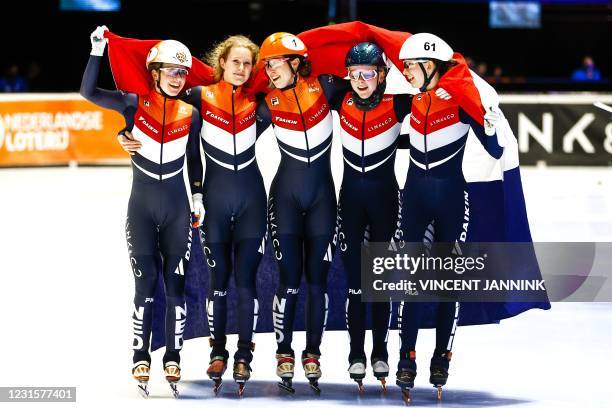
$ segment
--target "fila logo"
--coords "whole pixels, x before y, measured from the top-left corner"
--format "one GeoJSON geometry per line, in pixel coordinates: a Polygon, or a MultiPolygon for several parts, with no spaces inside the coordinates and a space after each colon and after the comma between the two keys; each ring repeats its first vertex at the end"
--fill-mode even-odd
{"type": "Polygon", "coordinates": [[[276,97],[272,97],[270,101],[271,101],[271,105],[274,106],[279,105],[279,99],[276,97]]]}

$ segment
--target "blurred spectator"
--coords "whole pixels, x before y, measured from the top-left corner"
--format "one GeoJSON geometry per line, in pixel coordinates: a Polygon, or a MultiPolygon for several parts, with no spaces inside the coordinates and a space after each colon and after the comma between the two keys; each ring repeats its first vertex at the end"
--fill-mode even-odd
{"type": "Polygon", "coordinates": [[[465,60],[467,65],[470,70],[475,71],[475,63],[473,59],[469,56],[465,56],[465,60]]]}
{"type": "Polygon", "coordinates": [[[41,72],[41,68],[39,64],[34,61],[29,64],[26,73],[26,80],[30,91],[38,91],[40,88],[40,82],[39,80],[41,72]]]}
{"type": "Polygon", "coordinates": [[[593,59],[589,56],[584,56],[583,63],[582,67],[575,70],[572,75],[572,81],[597,81],[601,80],[601,75],[599,70],[595,67],[593,59]]]}
{"type": "Polygon", "coordinates": [[[479,62],[476,67],[476,72],[479,76],[483,78],[487,76],[488,67],[486,63],[484,62],[479,62]]]}
{"type": "Polygon", "coordinates": [[[4,77],[0,78],[0,92],[27,92],[29,88],[27,82],[19,73],[19,68],[15,63],[7,68],[6,72],[4,77]]]}

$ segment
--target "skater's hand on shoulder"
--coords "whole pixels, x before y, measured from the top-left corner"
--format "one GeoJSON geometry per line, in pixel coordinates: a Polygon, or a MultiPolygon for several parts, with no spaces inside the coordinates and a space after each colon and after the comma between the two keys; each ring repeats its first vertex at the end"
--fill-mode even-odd
{"type": "Polygon", "coordinates": [[[117,139],[123,150],[127,152],[131,155],[133,155],[142,147],[142,143],[134,138],[130,131],[125,131],[117,134],[117,139]]]}
{"type": "Polygon", "coordinates": [[[204,218],[205,214],[205,209],[203,203],[203,194],[197,193],[192,195],[193,207],[193,214],[197,217],[197,221],[193,225],[194,228],[200,227],[203,223],[204,218]]]}
{"type": "Polygon", "coordinates": [[[109,31],[106,26],[99,26],[90,34],[91,50],[90,55],[99,56],[103,56],[105,48],[108,41],[104,36],[104,32],[109,31]]]}
{"type": "Polygon", "coordinates": [[[496,130],[499,126],[502,120],[502,116],[501,112],[499,108],[493,107],[489,107],[486,111],[484,117],[484,126],[485,134],[489,136],[493,136],[496,132],[496,130]]]}
{"type": "Polygon", "coordinates": [[[445,100],[449,100],[451,99],[451,95],[444,89],[440,87],[435,92],[436,96],[441,99],[445,100]]]}

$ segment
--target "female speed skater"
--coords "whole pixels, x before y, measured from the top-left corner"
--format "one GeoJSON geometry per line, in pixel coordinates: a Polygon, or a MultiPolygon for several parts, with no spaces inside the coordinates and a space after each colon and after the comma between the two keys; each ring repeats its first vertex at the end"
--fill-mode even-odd
{"type": "MultiPolygon", "coordinates": [[[[346,55],[345,64],[352,89],[334,104],[333,108],[339,112],[344,161],[344,170],[338,208],[338,243],[347,275],[348,293],[345,309],[350,342],[349,365],[349,376],[358,383],[360,392],[364,392],[362,383],[366,370],[366,357],[364,349],[366,303],[361,301],[361,244],[366,234],[370,242],[389,242],[393,237],[396,227],[400,197],[394,169],[396,150],[401,143],[400,134],[401,124],[410,112],[411,96],[404,94],[389,95],[385,93],[388,64],[381,48],[373,42],[361,42],[352,47],[346,55]]],[[[387,344],[391,315],[391,302],[371,302],[373,347],[371,357],[373,374],[385,386],[385,379],[389,373],[387,344]]]]}
{"type": "MultiPolygon", "coordinates": [[[[256,291],[256,273],[265,248],[266,220],[266,195],[262,177],[255,158],[255,142],[262,129],[256,119],[256,103],[253,97],[246,94],[242,87],[249,79],[259,51],[258,47],[245,36],[235,35],[227,38],[215,46],[208,56],[208,63],[214,68],[216,84],[189,88],[180,98],[191,104],[200,112],[202,124],[201,136],[205,154],[206,170],[203,187],[206,216],[201,232],[204,253],[210,272],[210,282],[206,308],[210,332],[211,358],[207,374],[215,382],[214,391],[219,391],[229,356],[226,346],[227,292],[230,275],[233,269],[238,298],[238,349],[234,355],[233,378],[239,385],[239,395],[243,394],[245,384],[250,377],[254,346],[252,339],[256,326],[259,307],[256,291]]],[[[126,152],[138,151],[139,146],[129,134],[118,138],[126,152]]]]}
{"type": "MultiPolygon", "coordinates": [[[[434,97],[440,77],[455,64],[451,47],[440,38],[432,34],[422,33],[413,35],[406,40],[398,54],[404,65],[403,74],[413,87],[419,88],[420,93],[413,97],[409,128],[410,164],[403,192],[401,222],[396,238],[406,242],[422,242],[426,230],[431,223],[435,227],[435,241],[454,244],[466,241],[470,233],[470,227],[464,216],[469,209],[469,199],[466,180],[463,175],[462,163],[468,132],[471,128],[485,149],[493,157],[499,160],[503,151],[498,142],[496,132],[501,119],[500,113],[490,110],[484,115],[485,123],[484,127],[466,113],[456,102],[434,97]]],[[[459,312],[459,302],[440,302],[436,305],[436,345],[431,359],[429,380],[438,390],[438,398],[441,398],[441,387],[446,384],[451,353],[459,312]]],[[[401,343],[396,383],[401,387],[405,400],[409,401],[416,374],[415,349],[421,314],[426,304],[406,301],[400,305],[401,325],[400,329],[401,343]]]]}
{"type": "Polygon", "coordinates": [[[327,318],[328,298],[326,291],[327,277],[335,247],[336,199],[330,164],[330,151],[333,127],[329,101],[346,89],[346,84],[329,75],[310,77],[311,68],[305,44],[295,35],[287,33],[275,33],[266,38],[260,49],[260,61],[273,88],[258,107],[258,119],[266,124],[272,123],[281,154],[281,161],[271,187],[268,205],[268,221],[270,237],[280,273],[280,281],[273,303],[273,322],[277,343],[277,374],[281,379],[280,388],[293,393],[292,383],[295,355],[291,346],[297,297],[304,270],[308,289],[308,298],[306,314],[306,347],[301,356],[306,376],[315,392],[319,392],[318,381],[321,376],[320,359],[320,345],[327,318]]]}
{"type": "MultiPolygon", "coordinates": [[[[348,292],[345,308],[347,325],[350,341],[349,376],[358,383],[360,392],[364,392],[362,381],[365,376],[367,362],[364,348],[366,303],[361,301],[361,246],[367,228],[368,240],[376,242],[389,242],[396,228],[399,190],[394,171],[395,153],[398,145],[401,123],[410,111],[410,98],[405,95],[385,95],[388,67],[381,48],[372,42],[362,42],[352,47],[346,56],[345,63],[352,88],[334,108],[339,112],[344,161],[344,171],[338,206],[338,242],[347,276],[348,292]]],[[[373,348],[371,355],[371,363],[374,376],[385,386],[385,379],[389,374],[387,343],[391,314],[391,303],[371,302],[373,348]]]]}
{"type": "Polygon", "coordinates": [[[163,359],[165,376],[172,389],[174,396],[178,396],[177,383],[181,378],[180,357],[183,341],[182,336],[186,317],[185,294],[185,273],[188,267],[192,237],[190,207],[183,175],[183,169],[186,155],[191,193],[193,197],[195,214],[199,219],[203,215],[201,182],[202,172],[199,144],[200,118],[198,110],[176,98],[184,85],[193,61],[189,49],[180,42],[172,40],[161,41],[151,48],[144,63],[151,76],[151,90],[146,96],[96,88],[100,64],[106,46],[105,27],[101,25],[90,36],[92,47],[89,60],[83,76],[80,92],[86,99],[102,107],[115,110],[123,115],[128,128],[143,147],[132,156],[133,182],[127,211],[126,234],[130,262],[135,279],[134,309],[132,314],[133,330],[133,376],[139,383],[139,389],[143,396],[148,396],[148,384],[151,360],[149,349],[151,333],[152,306],[158,277],[157,260],[161,253],[163,276],[166,293],[166,349],[163,359]]]}

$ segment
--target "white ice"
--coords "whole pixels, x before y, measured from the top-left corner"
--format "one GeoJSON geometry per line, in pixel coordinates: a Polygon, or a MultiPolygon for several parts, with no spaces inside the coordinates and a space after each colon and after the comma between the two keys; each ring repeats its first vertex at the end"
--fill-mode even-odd
{"type": "MultiPolygon", "coordinates": [[[[303,406],[402,405],[398,388],[393,384],[398,345],[397,331],[390,335],[391,372],[388,395],[382,395],[375,379],[366,377],[366,395],[359,397],[347,373],[348,340],[346,332],[326,332],[323,342],[321,396],[316,398],[306,385],[301,368],[296,369],[296,396],[282,396],[276,386],[274,351],[275,345],[272,334],[257,334],[253,376],[242,400],[238,402],[230,371],[225,374],[225,385],[219,397],[213,397],[211,381],[205,375],[209,351],[206,339],[187,340],[182,355],[181,400],[174,401],[162,376],[161,351],[154,352],[150,399],[142,400],[131,377],[130,320],[133,280],[127,260],[124,236],[124,220],[132,173],[128,167],[78,168],[0,169],[1,200],[0,209],[0,297],[1,353],[0,386],[77,386],[77,406],[205,406],[238,403],[242,406],[303,406]]],[[[612,303],[555,303],[550,311],[533,310],[497,325],[458,328],[449,379],[441,406],[526,406],[574,407],[610,406],[609,365],[612,340],[612,303]]],[[[536,241],[612,241],[612,170],[605,168],[525,168],[522,173],[533,235],[536,241]]],[[[434,390],[428,383],[428,361],[434,343],[433,330],[422,330],[417,347],[419,368],[413,406],[436,405],[434,390]]],[[[294,350],[303,349],[304,333],[295,334],[294,350]]],[[[271,165],[263,164],[268,183],[271,165]]],[[[229,345],[235,345],[236,336],[230,336],[229,345]]]]}

